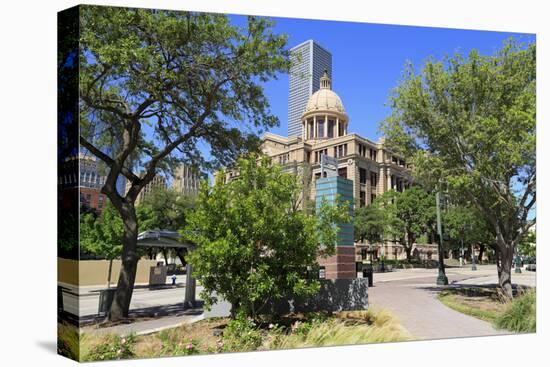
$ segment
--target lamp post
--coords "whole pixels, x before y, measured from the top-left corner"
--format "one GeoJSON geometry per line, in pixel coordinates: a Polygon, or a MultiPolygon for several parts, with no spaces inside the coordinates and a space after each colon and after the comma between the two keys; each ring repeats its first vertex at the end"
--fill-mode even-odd
{"type": "Polygon", "coordinates": [[[438,275],[436,283],[438,285],[448,285],[448,279],[445,273],[444,262],[442,236],[441,216],[440,209],[440,193],[438,190],[436,193],[436,203],[437,225],[437,229],[439,238],[438,245],[438,254],[439,262],[438,271],[438,275]]]}

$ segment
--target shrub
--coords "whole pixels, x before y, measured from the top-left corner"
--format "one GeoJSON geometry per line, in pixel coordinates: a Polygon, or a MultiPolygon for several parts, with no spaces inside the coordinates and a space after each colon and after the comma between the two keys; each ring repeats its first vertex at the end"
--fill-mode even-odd
{"type": "Polygon", "coordinates": [[[134,358],[134,347],[136,342],[136,338],[132,333],[128,336],[108,335],[102,339],[100,343],[91,348],[91,349],[85,356],[84,360],[89,361],[112,360],[134,358]]]}
{"type": "Polygon", "coordinates": [[[80,360],[80,339],[81,337],[77,328],[71,325],[63,323],[58,325],[58,334],[57,349],[59,354],[72,359],[76,360],[80,360]]]}
{"type": "Polygon", "coordinates": [[[230,321],[224,330],[223,337],[223,350],[228,352],[249,351],[256,350],[262,343],[262,334],[251,319],[246,317],[245,313],[239,313],[235,319],[230,321]]]}
{"type": "Polygon", "coordinates": [[[501,315],[499,315],[495,321],[495,325],[499,328],[505,329],[516,332],[525,332],[527,333],[536,331],[536,294],[534,290],[529,290],[512,301],[501,315]]]}
{"type": "Polygon", "coordinates": [[[186,340],[182,337],[177,328],[160,331],[158,337],[162,343],[161,350],[161,355],[166,356],[191,355],[199,354],[198,341],[191,337],[186,340]]]}
{"type": "Polygon", "coordinates": [[[304,323],[303,326],[298,325],[293,332],[287,335],[280,335],[274,338],[269,345],[270,349],[298,348],[353,344],[400,341],[408,340],[409,336],[393,315],[387,311],[374,312],[370,311],[365,311],[361,312],[347,312],[334,319],[330,319],[323,321],[319,320],[315,320],[310,323],[304,323]]]}

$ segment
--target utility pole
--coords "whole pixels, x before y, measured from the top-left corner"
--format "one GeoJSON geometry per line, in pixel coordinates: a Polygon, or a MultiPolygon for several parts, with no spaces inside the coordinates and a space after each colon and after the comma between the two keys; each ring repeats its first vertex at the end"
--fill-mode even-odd
{"type": "Polygon", "coordinates": [[[443,248],[443,241],[441,220],[440,205],[440,194],[439,189],[436,193],[436,203],[437,225],[437,229],[439,238],[438,247],[439,262],[438,271],[438,275],[436,283],[438,285],[448,285],[448,279],[445,273],[444,263],[443,248]]]}

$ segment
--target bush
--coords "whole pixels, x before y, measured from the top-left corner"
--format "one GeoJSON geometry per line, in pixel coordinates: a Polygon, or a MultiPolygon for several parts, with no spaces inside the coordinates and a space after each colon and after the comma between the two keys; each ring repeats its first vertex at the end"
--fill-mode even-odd
{"type": "Polygon", "coordinates": [[[63,323],[58,325],[58,334],[57,349],[59,354],[72,359],[76,360],[80,360],[80,335],[78,329],[74,326],[63,323]]]}
{"type": "Polygon", "coordinates": [[[133,350],[136,342],[136,338],[132,333],[129,336],[123,337],[115,335],[108,335],[98,344],[93,347],[85,356],[84,360],[89,361],[111,360],[132,358],[135,356],[133,350]]]}
{"type": "Polygon", "coordinates": [[[282,334],[275,337],[268,345],[270,349],[279,349],[313,347],[341,345],[369,343],[384,342],[391,342],[408,340],[410,337],[406,331],[399,323],[393,314],[387,311],[374,312],[370,311],[359,311],[345,312],[340,314],[335,318],[324,320],[314,320],[311,322],[299,322],[298,325],[294,324],[291,333],[286,335],[282,334]]]}
{"type": "Polygon", "coordinates": [[[188,338],[187,341],[180,335],[179,330],[176,328],[161,331],[158,336],[162,344],[161,351],[161,355],[166,356],[193,355],[201,353],[198,347],[198,342],[192,338],[188,338]]]}
{"type": "Polygon", "coordinates": [[[505,329],[516,332],[524,332],[528,333],[532,332],[536,332],[536,294],[534,290],[529,290],[512,301],[501,315],[499,315],[495,321],[495,325],[499,328],[505,329]]]}
{"type": "Polygon", "coordinates": [[[256,350],[262,343],[262,334],[251,319],[246,317],[245,313],[239,313],[235,319],[230,321],[224,330],[223,335],[223,350],[228,352],[249,351],[256,350]]]}

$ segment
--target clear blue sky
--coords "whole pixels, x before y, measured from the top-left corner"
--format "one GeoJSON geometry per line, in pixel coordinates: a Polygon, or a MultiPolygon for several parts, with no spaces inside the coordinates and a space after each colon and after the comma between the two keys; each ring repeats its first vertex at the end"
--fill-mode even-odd
{"type": "MultiPolygon", "coordinates": [[[[458,52],[466,54],[475,47],[481,54],[493,54],[505,40],[512,36],[525,43],[535,41],[535,35],[527,34],[406,26],[283,18],[275,18],[275,33],[285,33],[289,35],[288,48],[292,47],[308,39],[313,39],[333,54],[333,90],[339,95],[350,118],[350,130],[374,141],[379,137],[378,125],[389,113],[389,109],[385,106],[391,89],[396,86],[406,61],[410,60],[417,69],[431,56],[440,60],[447,54],[458,52]]],[[[272,112],[280,118],[280,125],[270,132],[287,136],[287,113],[288,75],[280,75],[279,79],[265,84],[265,90],[270,102],[272,112]]],[[[232,22],[241,25],[247,24],[244,16],[231,16],[232,22]]]]}

